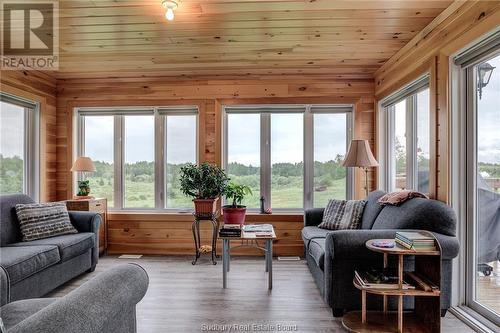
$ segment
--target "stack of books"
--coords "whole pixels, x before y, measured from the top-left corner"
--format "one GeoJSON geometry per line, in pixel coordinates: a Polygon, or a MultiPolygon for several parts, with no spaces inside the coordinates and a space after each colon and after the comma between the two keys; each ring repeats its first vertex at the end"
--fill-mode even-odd
{"type": "MultiPolygon", "coordinates": [[[[358,285],[368,288],[377,289],[388,290],[399,289],[399,280],[395,270],[385,269],[381,270],[374,269],[367,271],[355,271],[355,279],[358,285]]],[[[411,285],[403,278],[403,289],[415,289],[415,286],[411,285]]]]}
{"type": "Polygon", "coordinates": [[[219,237],[234,237],[238,238],[241,237],[241,226],[238,224],[224,224],[220,230],[219,231],[219,237]]]}
{"type": "Polygon", "coordinates": [[[407,232],[402,231],[400,232],[396,232],[396,237],[395,239],[396,243],[405,248],[417,251],[436,251],[435,239],[431,236],[425,233],[416,231],[414,232],[409,231],[407,232]]]}

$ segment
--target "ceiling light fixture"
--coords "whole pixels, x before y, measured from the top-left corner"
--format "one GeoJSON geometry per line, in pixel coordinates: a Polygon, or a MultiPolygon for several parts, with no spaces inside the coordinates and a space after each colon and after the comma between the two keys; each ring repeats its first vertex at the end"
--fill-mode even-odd
{"type": "Polygon", "coordinates": [[[162,6],[166,9],[167,9],[165,16],[167,20],[172,21],[174,18],[174,10],[178,8],[178,1],[170,0],[163,0],[162,2],[162,6]]]}

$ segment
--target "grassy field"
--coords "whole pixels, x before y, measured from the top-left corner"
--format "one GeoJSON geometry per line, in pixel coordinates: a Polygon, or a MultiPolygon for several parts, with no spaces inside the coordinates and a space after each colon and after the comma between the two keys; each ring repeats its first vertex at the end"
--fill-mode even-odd
{"type": "MultiPolygon", "coordinates": [[[[278,180],[274,178],[271,192],[273,208],[303,208],[303,190],[301,177],[289,177],[286,185],[277,185],[278,180]]],[[[125,181],[124,208],[154,208],[154,182],[134,182],[130,180],[125,181]]],[[[345,199],[345,179],[338,179],[333,182],[332,186],[328,186],[325,190],[318,192],[314,192],[314,207],[324,207],[330,198],[334,198],[341,199],[345,199]]],[[[109,207],[113,207],[113,186],[110,181],[97,178],[90,178],[91,194],[96,197],[103,197],[107,198],[109,207]]],[[[167,196],[167,208],[193,208],[191,198],[185,197],[178,188],[168,187],[167,196]]],[[[260,195],[259,186],[251,186],[254,195],[247,198],[243,203],[250,208],[260,208],[260,195]]],[[[233,175],[233,180],[237,182],[242,181],[233,175]]]]}

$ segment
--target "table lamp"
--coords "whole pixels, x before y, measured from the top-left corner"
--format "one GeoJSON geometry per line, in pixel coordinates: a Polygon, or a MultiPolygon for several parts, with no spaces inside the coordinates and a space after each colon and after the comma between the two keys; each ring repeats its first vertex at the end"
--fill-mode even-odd
{"type": "MultiPolygon", "coordinates": [[[[83,175],[85,175],[85,172],[95,172],[96,170],[95,166],[92,160],[88,157],[80,156],[76,160],[71,168],[71,171],[76,172],[83,172],[83,175]]],[[[91,198],[89,195],[90,191],[90,187],[89,180],[79,180],[78,183],[78,192],[74,199],[87,199],[91,198]]]]}
{"type": "Polygon", "coordinates": [[[348,167],[358,167],[362,168],[365,172],[365,184],[366,196],[368,196],[369,187],[368,186],[368,169],[371,167],[375,167],[379,165],[372,153],[369,145],[368,140],[362,140],[356,139],[351,141],[347,155],[343,163],[343,166],[348,167]]]}

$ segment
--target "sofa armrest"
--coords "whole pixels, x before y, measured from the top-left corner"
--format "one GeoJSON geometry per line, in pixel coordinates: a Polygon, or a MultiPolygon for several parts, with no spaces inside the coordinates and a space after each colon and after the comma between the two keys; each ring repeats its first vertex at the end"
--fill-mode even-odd
{"type": "Polygon", "coordinates": [[[101,217],[98,213],[81,211],[68,211],[71,223],[79,232],[91,232],[98,233],[99,227],[102,222],[101,217]]]}
{"type": "Polygon", "coordinates": [[[321,223],[323,218],[324,208],[314,208],[310,209],[306,209],[304,213],[304,226],[317,226],[321,223]]]}
{"type": "MultiPolygon", "coordinates": [[[[349,259],[370,259],[374,257],[375,252],[367,249],[365,243],[371,239],[395,238],[395,233],[404,229],[384,229],[374,230],[362,229],[360,230],[339,230],[329,233],[326,238],[325,251],[335,260],[344,258],[349,259]]],[[[432,232],[440,244],[442,251],[442,259],[453,259],[458,255],[459,247],[459,243],[457,238],[453,236],[448,236],[432,232]]]]}
{"type": "Polygon", "coordinates": [[[0,306],[2,306],[10,302],[10,284],[9,277],[4,267],[0,265],[0,306]]]}
{"type": "Polygon", "coordinates": [[[68,211],[70,219],[73,226],[80,232],[90,232],[94,233],[95,241],[94,247],[92,249],[92,266],[90,270],[93,271],[98,262],[99,254],[99,228],[102,222],[101,215],[97,213],[92,212],[76,211],[68,211]]]}
{"type": "Polygon", "coordinates": [[[133,332],[135,327],[135,306],[144,296],[147,290],[149,282],[148,276],[144,269],[138,265],[132,264],[123,264],[114,267],[100,274],[73,291],[31,316],[22,321],[10,329],[8,333],[25,333],[29,332],[48,333],[58,333],[81,332],[94,333],[123,331],[123,327],[131,328],[126,332],[133,332]]]}

